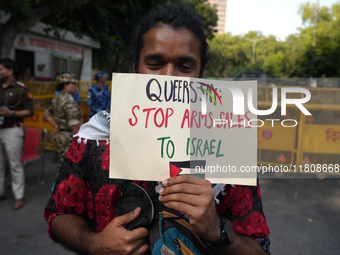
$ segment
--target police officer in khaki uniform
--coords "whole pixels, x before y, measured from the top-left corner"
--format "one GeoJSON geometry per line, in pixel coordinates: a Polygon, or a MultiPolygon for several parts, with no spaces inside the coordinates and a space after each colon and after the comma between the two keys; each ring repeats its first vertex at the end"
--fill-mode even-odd
{"type": "Polygon", "coordinates": [[[4,59],[0,59],[0,200],[5,200],[5,184],[5,155],[8,159],[10,168],[12,189],[15,198],[14,209],[20,209],[24,204],[24,196],[25,178],[23,166],[21,159],[22,145],[24,134],[22,123],[24,117],[32,116],[34,114],[32,97],[28,88],[23,84],[16,81],[15,77],[17,69],[17,65],[15,61],[6,58],[4,59]]]}
{"type": "Polygon", "coordinates": [[[56,147],[57,151],[59,160],[59,168],[60,168],[66,154],[73,140],[73,135],[78,133],[79,128],[83,122],[82,114],[80,106],[77,103],[72,96],[72,94],[76,93],[76,81],[73,76],[69,73],[63,73],[57,77],[58,84],[57,89],[61,92],[57,97],[53,98],[51,104],[45,112],[46,119],[56,128],[51,134],[53,140],[55,137],[56,147]]]}

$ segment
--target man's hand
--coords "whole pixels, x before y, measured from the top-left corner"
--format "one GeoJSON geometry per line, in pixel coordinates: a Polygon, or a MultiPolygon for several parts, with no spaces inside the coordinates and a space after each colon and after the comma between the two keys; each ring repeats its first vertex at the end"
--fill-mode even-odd
{"type": "Polygon", "coordinates": [[[216,209],[214,197],[214,192],[211,186],[211,182],[200,178],[188,175],[180,175],[163,181],[164,188],[159,190],[159,200],[165,203],[165,206],[179,211],[185,214],[189,217],[191,228],[194,232],[206,241],[215,242],[219,240],[221,232],[220,229],[220,220],[216,212],[216,209]]]}
{"type": "Polygon", "coordinates": [[[97,233],[94,238],[95,238],[94,242],[96,249],[90,252],[96,254],[139,254],[143,255],[148,253],[149,247],[147,243],[148,231],[147,229],[143,227],[135,229],[131,231],[125,229],[125,225],[131,222],[137,218],[141,211],[140,206],[133,211],[124,215],[115,218],[104,228],[102,232],[97,233]]]}
{"type": "Polygon", "coordinates": [[[125,225],[137,218],[141,211],[140,207],[135,209],[135,210],[122,216],[114,218],[102,231],[103,232],[95,233],[90,229],[89,222],[81,216],[74,214],[64,214],[54,217],[51,222],[51,228],[56,239],[61,243],[78,254],[94,254],[98,255],[111,254],[134,254],[143,255],[148,253],[149,248],[147,242],[148,230],[145,228],[139,228],[132,231],[125,229],[125,225]]]}

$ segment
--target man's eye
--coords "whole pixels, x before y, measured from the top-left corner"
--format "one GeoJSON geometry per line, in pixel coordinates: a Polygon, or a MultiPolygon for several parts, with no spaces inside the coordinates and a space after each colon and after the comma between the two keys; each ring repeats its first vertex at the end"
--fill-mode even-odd
{"type": "Polygon", "coordinates": [[[185,65],[179,65],[178,68],[184,71],[189,71],[193,69],[191,66],[185,65]]]}
{"type": "Polygon", "coordinates": [[[163,65],[160,63],[147,63],[147,66],[150,68],[155,68],[153,69],[159,68],[163,65]]]}

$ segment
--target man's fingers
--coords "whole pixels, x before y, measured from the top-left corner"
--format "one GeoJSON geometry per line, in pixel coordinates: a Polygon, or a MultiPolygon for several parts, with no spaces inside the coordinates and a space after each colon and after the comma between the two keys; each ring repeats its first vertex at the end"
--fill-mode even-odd
{"type": "Polygon", "coordinates": [[[200,185],[188,183],[179,183],[181,184],[176,184],[169,186],[167,186],[159,190],[159,194],[163,196],[165,195],[177,193],[182,193],[195,195],[199,195],[203,193],[206,194],[210,194],[211,192],[213,197],[214,193],[210,186],[208,187],[203,187],[200,185]]]}
{"type": "MultiPolygon", "coordinates": [[[[117,217],[116,218],[115,220],[119,227],[120,226],[125,227],[127,224],[135,220],[139,216],[141,212],[141,208],[139,207],[138,206],[135,210],[121,216],[117,217]]],[[[148,232],[147,228],[141,227],[128,232],[130,232],[130,238],[133,240],[137,240],[142,239],[148,236],[149,232],[148,232]]],[[[143,242],[144,243],[146,240],[143,241],[143,242]]]]}
{"type": "Polygon", "coordinates": [[[137,240],[141,239],[145,239],[144,241],[145,243],[147,240],[145,238],[149,235],[149,233],[148,229],[144,227],[140,227],[140,228],[135,229],[131,231],[132,237],[133,239],[137,240]]]}
{"type": "Polygon", "coordinates": [[[135,254],[140,255],[144,255],[148,254],[149,250],[149,245],[147,243],[143,243],[145,244],[143,245],[136,250],[135,253],[135,254]]]}
{"type": "Polygon", "coordinates": [[[173,193],[175,194],[171,194],[159,197],[159,201],[164,202],[179,202],[187,204],[193,206],[207,206],[210,204],[214,197],[212,196],[200,196],[182,193],[173,193]]]}
{"type": "MultiPolygon", "coordinates": [[[[121,241],[123,242],[119,244],[123,245],[122,246],[122,252],[125,254],[143,254],[147,253],[148,250],[147,239],[145,238],[137,240],[130,238],[132,237],[127,237],[121,241]]],[[[120,252],[119,254],[121,254],[120,252]]]]}
{"type": "Polygon", "coordinates": [[[118,222],[118,225],[122,225],[120,226],[126,225],[136,219],[139,215],[141,211],[141,209],[142,208],[138,207],[136,209],[128,213],[123,215],[116,218],[116,222],[118,222]]]}
{"type": "Polygon", "coordinates": [[[207,180],[195,176],[187,175],[180,175],[178,176],[166,179],[162,183],[164,187],[182,183],[189,183],[194,184],[207,186],[211,186],[211,182],[207,180]]]}
{"type": "Polygon", "coordinates": [[[176,201],[173,201],[165,203],[165,206],[169,208],[174,209],[183,213],[187,215],[190,215],[190,211],[191,213],[195,208],[196,210],[195,206],[190,205],[186,203],[176,201]]]}

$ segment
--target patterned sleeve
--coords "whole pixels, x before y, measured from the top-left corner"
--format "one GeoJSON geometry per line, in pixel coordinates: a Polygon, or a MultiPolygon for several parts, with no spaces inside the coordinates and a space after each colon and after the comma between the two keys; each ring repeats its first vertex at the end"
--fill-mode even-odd
{"type": "MultiPolygon", "coordinates": [[[[115,205],[119,198],[121,193],[121,180],[109,178],[110,147],[106,141],[99,141],[83,139],[76,137],[70,147],[61,168],[51,197],[45,209],[44,217],[48,224],[48,235],[53,241],[58,242],[52,232],[50,224],[52,219],[58,215],[71,213],[80,215],[87,219],[95,232],[101,232],[116,216],[116,212],[115,205]]],[[[137,184],[141,183],[137,181],[133,182],[137,184]]]]}
{"type": "Polygon", "coordinates": [[[61,214],[74,213],[85,216],[90,216],[87,214],[92,214],[91,204],[92,198],[91,192],[89,190],[88,183],[86,180],[86,172],[82,169],[84,158],[86,158],[86,152],[85,150],[86,146],[85,142],[77,143],[78,137],[76,137],[68,151],[57,178],[52,195],[44,211],[44,217],[48,224],[48,234],[51,239],[57,242],[51,230],[50,224],[52,219],[56,216],[61,214]]]}
{"type": "Polygon", "coordinates": [[[263,212],[259,182],[257,181],[257,186],[226,185],[222,193],[221,202],[218,207],[219,212],[227,218],[231,220],[235,233],[247,236],[252,238],[258,242],[269,255],[270,253],[270,241],[268,236],[270,232],[263,212]]]}

